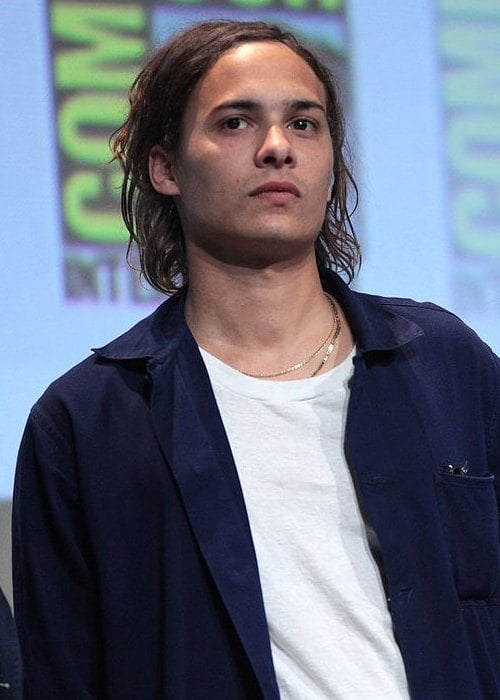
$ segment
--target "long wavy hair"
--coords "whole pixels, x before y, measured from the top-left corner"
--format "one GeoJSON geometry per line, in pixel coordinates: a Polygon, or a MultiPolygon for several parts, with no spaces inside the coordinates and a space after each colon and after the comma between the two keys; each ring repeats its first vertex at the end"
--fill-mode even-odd
{"type": "Polygon", "coordinates": [[[170,41],[155,51],[130,88],[129,95],[130,108],[127,119],[113,134],[110,141],[114,157],[121,163],[124,173],[121,195],[122,216],[130,235],[127,254],[130,263],[135,245],[138,249],[141,272],[152,287],[162,292],[173,293],[182,289],[188,281],[188,270],[182,225],[173,198],[158,193],[152,186],[149,175],[149,155],[152,147],[157,144],[174,154],[180,142],[184,112],[191,94],[200,80],[225,52],[242,43],[268,41],[280,42],[296,53],[310,66],[325,88],[328,123],[333,149],[332,196],[326,208],[324,220],[315,245],[318,268],[326,267],[345,274],[351,281],[360,263],[360,248],[350,219],[357,204],[357,188],[349,167],[349,151],[345,136],[345,121],[336,83],[328,68],[291,33],[277,26],[261,22],[240,22],[228,20],[216,20],[197,23],[175,35],[170,41]]]}

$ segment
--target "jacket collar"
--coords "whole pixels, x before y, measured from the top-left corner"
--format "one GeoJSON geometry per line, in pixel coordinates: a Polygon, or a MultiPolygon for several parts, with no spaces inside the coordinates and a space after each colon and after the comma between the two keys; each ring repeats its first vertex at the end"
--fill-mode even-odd
{"type": "Polygon", "coordinates": [[[423,334],[422,328],[394,309],[415,306],[415,302],[404,299],[393,299],[354,291],[335,273],[326,271],[321,274],[323,288],[336,298],[343,310],[352,332],[359,354],[363,354],[373,351],[389,351],[397,349],[423,334]]]}
{"type": "MultiPolygon", "coordinates": [[[[403,299],[393,299],[361,293],[351,290],[345,282],[334,272],[324,271],[321,276],[323,287],[337,299],[345,314],[356,342],[358,353],[363,354],[373,351],[391,351],[404,345],[423,334],[422,328],[403,314],[395,310],[415,306],[415,302],[403,299]]],[[[184,318],[184,295],[180,294],[165,301],[149,316],[142,320],[125,333],[105,346],[93,349],[97,355],[106,359],[119,361],[145,359],[153,359],[161,363],[174,354],[179,344],[186,335],[190,333],[184,318]]]]}
{"type": "Polygon", "coordinates": [[[150,315],[144,318],[123,334],[104,346],[92,349],[98,356],[108,360],[120,361],[147,360],[153,359],[160,363],[172,356],[185,335],[190,333],[184,318],[184,295],[176,295],[166,300],[150,315]]]}

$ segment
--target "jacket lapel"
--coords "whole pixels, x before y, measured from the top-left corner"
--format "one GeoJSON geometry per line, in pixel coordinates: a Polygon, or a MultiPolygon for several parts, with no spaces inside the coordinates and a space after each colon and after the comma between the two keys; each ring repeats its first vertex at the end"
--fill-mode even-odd
{"type": "Polygon", "coordinates": [[[426,382],[413,365],[411,350],[385,354],[385,358],[371,359],[360,356],[356,358],[345,436],[345,452],[353,472],[362,506],[368,521],[375,531],[383,554],[385,582],[396,635],[405,660],[408,679],[415,697],[442,697],[437,690],[445,677],[452,678],[463,691],[461,698],[479,697],[464,631],[461,612],[456,596],[449,593],[455,589],[451,568],[447,562],[447,550],[440,524],[441,520],[435,492],[434,477],[440,465],[436,441],[439,435],[432,405],[421,388],[426,382]],[[443,658],[448,659],[445,673],[441,662],[443,658]]]}
{"type": "Polygon", "coordinates": [[[175,353],[163,362],[150,361],[149,368],[152,384],[151,405],[154,428],[161,448],[177,483],[193,530],[204,558],[249,659],[266,699],[279,697],[272,661],[268,632],[255,554],[242,494],[236,470],[227,439],[205,367],[192,336],[185,332],[175,353]]]}

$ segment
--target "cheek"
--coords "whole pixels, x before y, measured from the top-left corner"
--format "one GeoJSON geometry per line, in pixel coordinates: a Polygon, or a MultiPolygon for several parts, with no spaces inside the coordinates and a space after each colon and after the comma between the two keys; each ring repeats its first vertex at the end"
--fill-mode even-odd
{"type": "Polygon", "coordinates": [[[191,189],[195,188],[201,188],[214,194],[218,192],[226,190],[228,186],[236,181],[236,175],[234,171],[234,161],[230,158],[213,157],[213,155],[207,157],[200,153],[196,158],[192,159],[190,168],[185,179],[192,183],[191,189]]]}
{"type": "Polygon", "coordinates": [[[304,163],[307,163],[309,181],[315,188],[322,192],[327,192],[330,188],[333,175],[333,158],[330,153],[331,149],[328,148],[328,144],[326,144],[323,151],[319,149],[312,157],[310,153],[304,154],[303,159],[304,163]]]}

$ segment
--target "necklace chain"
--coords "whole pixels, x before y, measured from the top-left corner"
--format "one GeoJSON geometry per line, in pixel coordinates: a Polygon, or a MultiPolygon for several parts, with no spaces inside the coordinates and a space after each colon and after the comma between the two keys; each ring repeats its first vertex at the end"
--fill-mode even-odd
{"type": "Polygon", "coordinates": [[[315,351],[302,360],[282,370],[271,373],[253,373],[242,370],[239,371],[243,374],[255,378],[268,379],[282,376],[298,370],[310,363],[314,358],[318,356],[327,344],[327,349],[318,366],[311,376],[316,376],[328,360],[336,346],[336,342],[340,334],[342,326],[338,309],[333,298],[328,293],[324,292],[324,294],[330,303],[332,308],[333,322],[332,326],[327,336],[315,351]]]}

